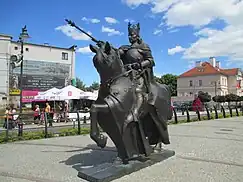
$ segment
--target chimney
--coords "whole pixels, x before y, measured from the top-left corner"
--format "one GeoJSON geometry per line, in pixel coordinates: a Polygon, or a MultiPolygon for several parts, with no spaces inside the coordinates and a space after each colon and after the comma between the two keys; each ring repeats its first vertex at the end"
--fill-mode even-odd
{"type": "Polygon", "coordinates": [[[216,67],[220,68],[220,61],[216,61],[216,67]]]}
{"type": "Polygon", "coordinates": [[[196,67],[200,67],[202,64],[202,62],[200,61],[196,61],[196,67]]]}
{"type": "Polygon", "coordinates": [[[210,57],[209,60],[210,60],[210,64],[214,67],[216,67],[216,61],[215,57],[210,57]]]}

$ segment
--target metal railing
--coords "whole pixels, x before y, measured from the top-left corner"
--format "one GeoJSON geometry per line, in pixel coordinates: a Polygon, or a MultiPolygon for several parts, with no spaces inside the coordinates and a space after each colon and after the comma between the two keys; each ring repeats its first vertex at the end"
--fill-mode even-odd
{"type": "MultiPolygon", "coordinates": [[[[29,113],[22,113],[22,115],[14,119],[14,115],[19,115],[19,113],[15,113],[10,115],[0,115],[1,116],[5,116],[6,120],[1,123],[0,121],[0,139],[4,137],[4,142],[7,142],[11,137],[13,141],[15,136],[16,140],[20,140],[25,134],[28,135],[28,133],[38,133],[43,136],[39,137],[37,136],[32,139],[47,138],[54,136],[59,136],[64,132],[69,132],[66,130],[74,129],[77,136],[83,134],[82,130],[86,129],[87,133],[89,133],[89,127],[90,121],[88,115],[84,115],[84,112],[76,112],[64,118],[64,122],[57,122],[57,118],[53,119],[48,113],[44,113],[44,119],[42,124],[38,125],[33,124],[34,121],[33,118],[34,117],[33,112],[29,113]],[[31,117],[32,119],[27,119],[31,117]]],[[[201,111],[198,107],[195,111],[189,111],[188,107],[180,108],[180,112],[177,112],[178,108],[172,108],[173,112],[173,118],[167,122],[172,123],[178,124],[176,123],[186,122],[206,120],[216,119],[237,116],[243,116],[243,106],[240,109],[234,106],[226,107],[221,106],[220,110],[215,106],[209,109],[206,105],[201,111]]],[[[61,115],[62,113],[56,113],[61,115]]]]}
{"type": "Polygon", "coordinates": [[[188,122],[195,121],[199,121],[207,119],[207,120],[223,118],[231,117],[236,116],[243,116],[243,106],[240,108],[236,106],[231,106],[225,107],[221,106],[218,110],[216,106],[214,106],[210,108],[206,106],[204,106],[203,110],[201,110],[197,107],[195,107],[195,111],[189,111],[188,107],[184,106],[186,107],[179,107],[181,108],[175,107],[172,108],[173,112],[173,118],[168,122],[177,123],[182,120],[186,120],[188,122]],[[175,112],[178,110],[180,110],[180,112],[175,112]]]}
{"type": "MultiPolygon", "coordinates": [[[[57,135],[61,133],[63,129],[76,129],[78,135],[82,134],[82,128],[89,128],[89,119],[90,118],[85,115],[83,116],[79,116],[84,112],[76,112],[76,117],[72,117],[66,116],[63,121],[64,122],[54,122],[53,116],[52,118],[49,113],[41,113],[45,116],[44,117],[43,123],[40,124],[40,120],[35,120],[39,122],[35,124],[32,122],[35,122],[33,118],[34,118],[33,112],[29,113],[22,113],[20,116],[20,113],[8,114],[0,115],[1,118],[4,118],[4,121],[0,122],[0,137],[5,135],[5,141],[8,141],[9,137],[10,139],[13,135],[19,138],[23,137],[24,133],[28,133],[41,132],[44,136],[44,138],[49,138],[51,134],[52,135],[57,135]],[[32,117],[32,119],[27,120],[28,117],[32,117]],[[18,116],[15,119],[14,116],[18,116]]],[[[62,113],[56,113],[59,114],[64,114],[62,113]]]]}

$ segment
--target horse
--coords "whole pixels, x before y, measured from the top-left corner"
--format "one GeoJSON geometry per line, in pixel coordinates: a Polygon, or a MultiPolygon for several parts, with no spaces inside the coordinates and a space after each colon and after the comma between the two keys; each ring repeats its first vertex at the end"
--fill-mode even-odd
{"type": "Polygon", "coordinates": [[[151,83],[151,87],[153,91],[154,98],[153,105],[147,103],[145,98],[143,106],[142,113],[138,122],[127,122],[128,118],[133,115],[132,110],[134,106],[136,95],[135,75],[135,70],[126,68],[123,63],[116,48],[113,48],[107,41],[103,46],[97,47],[90,44],[89,46],[91,51],[95,54],[93,58],[93,64],[99,74],[101,82],[97,100],[92,105],[90,109],[91,126],[90,137],[96,142],[99,147],[104,148],[107,142],[107,137],[100,133],[98,125],[106,132],[116,146],[119,158],[122,159],[123,163],[128,163],[128,161],[142,155],[149,156],[153,151],[151,145],[155,145],[160,142],[166,144],[170,144],[167,126],[167,120],[169,116],[170,103],[170,91],[166,85],[155,83],[151,83]],[[126,122],[126,128],[124,126],[126,122]]]}

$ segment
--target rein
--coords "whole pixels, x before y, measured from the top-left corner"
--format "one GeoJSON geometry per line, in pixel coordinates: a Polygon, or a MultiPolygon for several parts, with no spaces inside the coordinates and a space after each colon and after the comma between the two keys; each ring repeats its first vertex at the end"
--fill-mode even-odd
{"type": "MultiPolygon", "coordinates": [[[[124,77],[122,76],[127,76],[125,77],[129,76],[129,75],[133,70],[130,64],[128,65],[124,65],[125,69],[129,69],[129,70],[122,73],[118,75],[107,80],[103,83],[100,84],[106,86],[110,87],[111,84],[119,78],[124,77]]],[[[136,79],[142,75],[144,74],[145,70],[141,70],[143,71],[140,71],[138,75],[134,76],[135,80],[136,79]]],[[[101,51],[100,52],[101,54],[104,59],[106,60],[107,56],[101,51]]]]}
{"type": "Polygon", "coordinates": [[[128,76],[133,70],[129,70],[127,71],[122,73],[114,77],[109,79],[103,83],[103,85],[107,85],[108,87],[115,81],[119,78],[124,76],[128,76]]]}

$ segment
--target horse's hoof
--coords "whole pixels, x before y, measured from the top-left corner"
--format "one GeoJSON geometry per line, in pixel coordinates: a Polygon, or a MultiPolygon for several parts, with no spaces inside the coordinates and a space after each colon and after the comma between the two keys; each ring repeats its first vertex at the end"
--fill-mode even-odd
{"type": "Polygon", "coordinates": [[[102,148],[105,148],[107,143],[107,139],[108,139],[106,136],[102,135],[101,136],[98,146],[102,148]]]}
{"type": "Polygon", "coordinates": [[[120,157],[116,157],[114,161],[113,160],[113,164],[117,164],[118,165],[123,164],[123,162],[121,158],[120,157]]]}

